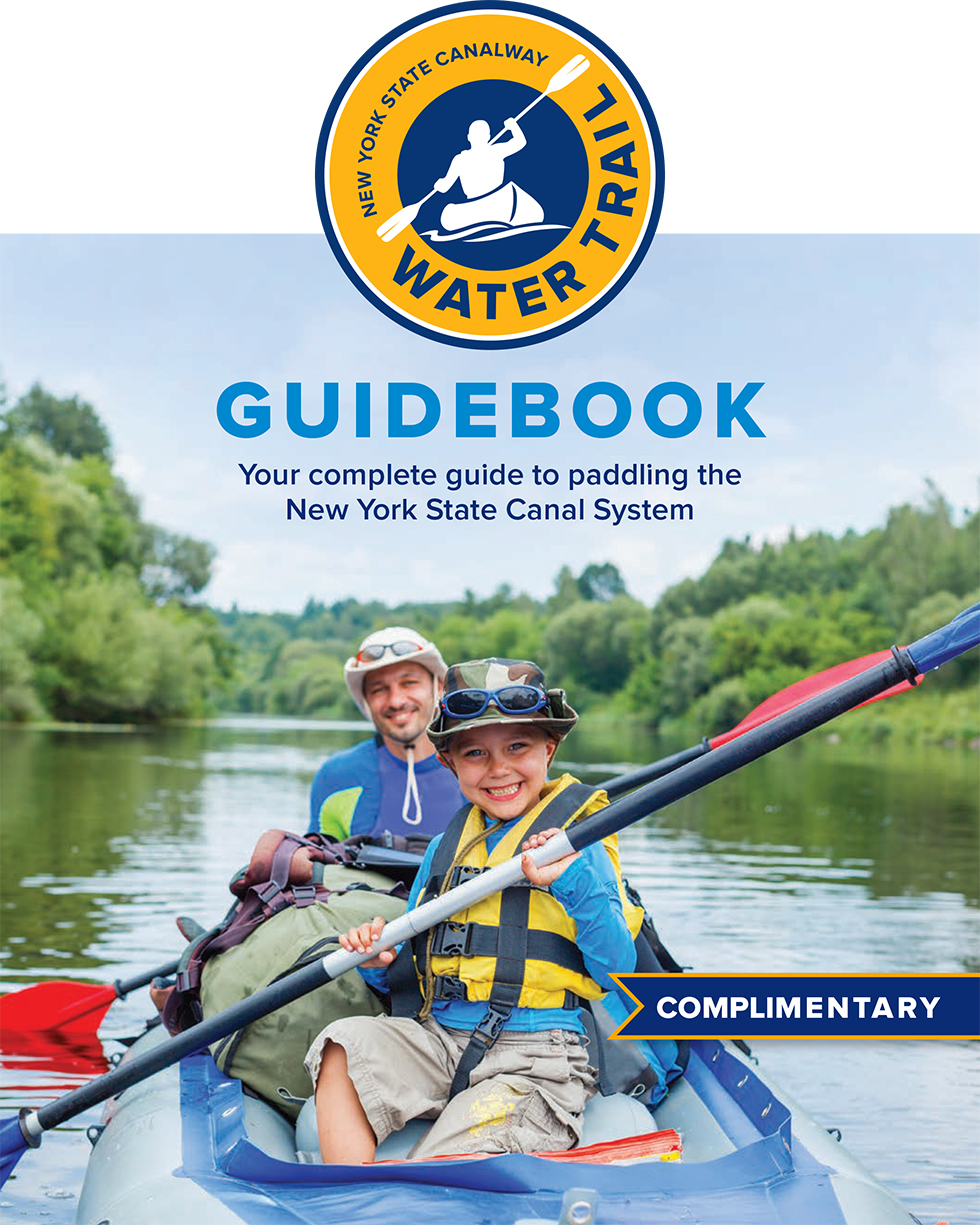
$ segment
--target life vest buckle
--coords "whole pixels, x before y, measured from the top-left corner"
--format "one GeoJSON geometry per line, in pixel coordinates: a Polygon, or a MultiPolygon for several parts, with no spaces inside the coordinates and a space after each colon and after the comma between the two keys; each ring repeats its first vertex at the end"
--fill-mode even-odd
{"type": "Polygon", "coordinates": [[[435,977],[434,994],[435,998],[443,1000],[463,1000],[467,999],[466,985],[458,977],[446,975],[439,975],[435,977]]]}
{"type": "Polygon", "coordinates": [[[490,1002],[486,1013],[474,1029],[473,1036],[483,1042],[487,1048],[493,1046],[512,1010],[509,1006],[502,1008],[490,1002]]]}
{"type": "Polygon", "coordinates": [[[473,924],[447,921],[437,928],[433,938],[431,954],[441,956],[470,956],[472,938],[473,924]]]}
{"type": "Polygon", "coordinates": [[[476,866],[462,865],[458,865],[452,872],[450,883],[450,888],[454,888],[461,883],[483,873],[484,869],[476,866]]]}

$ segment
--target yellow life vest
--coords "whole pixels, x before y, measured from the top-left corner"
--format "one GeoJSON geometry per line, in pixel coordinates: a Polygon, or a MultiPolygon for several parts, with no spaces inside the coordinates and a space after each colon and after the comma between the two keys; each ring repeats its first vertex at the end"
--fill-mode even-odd
{"type": "MultiPolygon", "coordinates": [[[[431,971],[436,981],[436,998],[463,998],[445,990],[445,984],[463,984],[468,1001],[490,1001],[500,956],[508,956],[506,943],[501,947],[501,911],[504,899],[516,892],[527,895],[527,951],[518,1007],[550,1008],[567,1006],[568,994],[596,1000],[606,991],[589,976],[577,947],[577,925],[558,900],[547,890],[517,886],[480,901],[455,915],[438,929],[430,948],[431,971]]],[[[486,821],[478,806],[471,806],[461,827],[455,819],[442,838],[452,838],[452,846],[438,848],[444,863],[448,855],[468,875],[503,862],[517,854],[534,826],[539,830],[571,824],[603,808],[609,801],[601,789],[581,796],[583,802],[560,822],[548,808],[568,808],[555,802],[577,780],[566,774],[544,786],[537,806],[510,827],[489,854],[485,841],[480,841],[459,861],[455,860],[456,851],[483,831],[486,821]]],[[[643,909],[627,900],[621,873],[617,839],[614,834],[602,842],[614,868],[627,925],[635,939],[643,919],[643,909]]],[[[428,895],[423,889],[420,902],[428,895]]]]}

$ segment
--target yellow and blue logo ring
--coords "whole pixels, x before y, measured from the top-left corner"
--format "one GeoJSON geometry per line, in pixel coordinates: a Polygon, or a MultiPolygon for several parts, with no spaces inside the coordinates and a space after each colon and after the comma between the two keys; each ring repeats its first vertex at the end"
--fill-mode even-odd
{"type": "Polygon", "coordinates": [[[631,72],[605,44],[567,18],[527,4],[488,1],[447,6],[407,21],[371,47],[344,78],[325,115],[316,152],[316,192],[321,221],[332,250],[352,283],[379,310],[409,330],[444,343],[487,350],[532,344],[567,331],[592,317],[625,286],[646,254],[660,218],[664,185],[663,149],[653,111],[631,72]]]}

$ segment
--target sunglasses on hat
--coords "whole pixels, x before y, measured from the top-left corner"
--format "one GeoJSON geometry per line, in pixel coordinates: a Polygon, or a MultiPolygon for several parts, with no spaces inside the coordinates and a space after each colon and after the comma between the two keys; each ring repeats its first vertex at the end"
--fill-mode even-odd
{"type": "Polygon", "coordinates": [[[375,662],[383,657],[386,651],[390,651],[393,655],[400,657],[424,650],[423,645],[409,640],[399,640],[391,643],[375,644],[361,647],[354,659],[359,663],[375,662]]]}
{"type": "Polygon", "coordinates": [[[541,689],[533,685],[514,684],[492,690],[480,688],[469,688],[452,691],[443,698],[441,704],[443,711],[449,716],[456,719],[476,718],[483,714],[492,702],[505,714],[523,714],[532,713],[548,705],[548,695],[541,689]]]}

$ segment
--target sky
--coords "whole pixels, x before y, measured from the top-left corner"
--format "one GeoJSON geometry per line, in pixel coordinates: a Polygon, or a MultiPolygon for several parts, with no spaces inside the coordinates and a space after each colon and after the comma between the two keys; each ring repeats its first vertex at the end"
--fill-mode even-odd
{"type": "MultiPolygon", "coordinates": [[[[341,274],[323,237],[308,235],[7,235],[1,240],[0,361],[12,397],[37,380],[57,395],[77,394],[95,405],[112,435],[117,469],[141,500],[148,520],[213,542],[219,554],[206,598],[219,607],[295,611],[314,599],[450,600],[469,588],[484,596],[504,582],[537,596],[548,594],[559,567],[614,561],[632,594],[650,603],[670,584],[702,572],[726,537],[781,540],[790,532],[865,530],[883,521],[888,506],[922,497],[926,478],[934,480],[956,508],[976,505],[980,453],[978,283],[980,244],[975,237],[880,235],[660,235],[631,284],[591,322],[543,345],[490,355],[434,344],[409,333],[376,312],[341,274]],[[418,522],[366,521],[355,499],[364,489],[330,494],[307,483],[310,468],[372,467],[389,464],[435,468],[434,488],[380,491],[378,500],[415,503],[418,522]],[[444,410],[438,426],[422,439],[388,439],[385,409],[388,381],[422,382],[436,391],[444,410]],[[579,389],[598,380],[622,386],[633,404],[630,425],[616,438],[590,439],[572,421],[571,403],[579,389]],[[661,438],[646,428],[641,407],[648,390],[665,380],[686,383],[703,401],[702,423],[686,438],[661,438]],[[551,382],[558,390],[561,427],[551,439],[514,440],[510,428],[510,383],[551,382]],[[257,439],[234,439],[217,423],[216,400],[226,385],[255,380],[270,391],[271,429],[257,439]],[[566,471],[637,463],[687,471],[687,490],[608,487],[568,491],[566,471]],[[455,438],[454,385],[460,381],[496,383],[496,439],[455,438]],[[285,425],[285,383],[301,382],[305,416],[317,420],[324,381],[340,384],[340,421],[332,436],[299,438],[285,425]],[[764,383],[747,408],[766,437],[715,437],[716,384],[764,383]],[[690,521],[596,522],[590,505],[594,497],[686,503],[694,509],[690,521]],[[526,483],[519,489],[478,488],[454,497],[443,485],[447,468],[521,467],[526,483]],[[502,505],[511,497],[574,504],[586,493],[586,521],[520,522],[506,518],[502,505]],[[498,503],[495,522],[426,521],[426,499],[498,503]],[[286,519],[288,497],[351,502],[344,524],[286,519]],[[239,465],[301,470],[294,488],[248,486],[239,465]],[[354,383],[372,386],[372,438],[354,438],[354,383]],[[700,487],[695,471],[702,463],[740,472],[738,485],[700,487]],[[538,463],[562,474],[553,492],[533,488],[529,470],[538,463]]],[[[612,405],[596,401],[593,419],[608,422],[612,405]]],[[[664,403],[664,419],[679,420],[677,400],[664,403]]]]}

